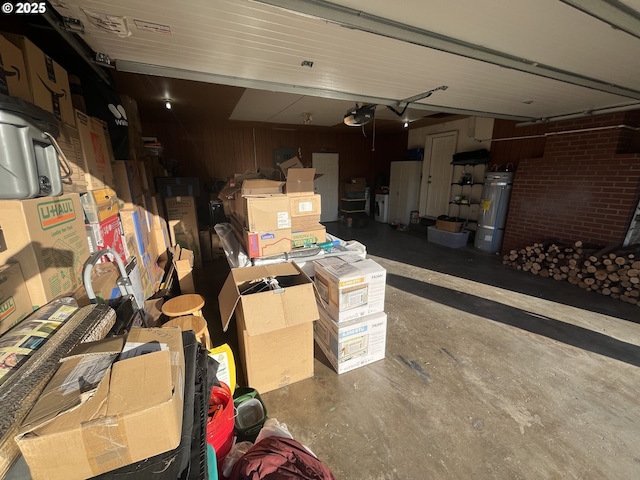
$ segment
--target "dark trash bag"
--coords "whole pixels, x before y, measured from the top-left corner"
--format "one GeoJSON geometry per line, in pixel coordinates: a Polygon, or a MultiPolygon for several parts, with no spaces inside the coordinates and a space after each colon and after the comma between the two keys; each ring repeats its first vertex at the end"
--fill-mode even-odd
{"type": "Polygon", "coordinates": [[[319,460],[314,456],[301,444],[295,440],[276,436],[272,436],[263,439],[252,447],[236,462],[231,473],[230,480],[319,480],[337,480],[331,471],[319,460]]]}

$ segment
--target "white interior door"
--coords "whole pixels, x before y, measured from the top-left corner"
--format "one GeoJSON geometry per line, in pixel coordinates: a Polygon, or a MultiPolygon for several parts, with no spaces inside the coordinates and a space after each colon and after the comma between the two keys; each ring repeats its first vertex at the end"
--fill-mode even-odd
{"type": "Polygon", "coordinates": [[[456,151],[458,131],[427,135],[425,144],[422,181],[420,192],[420,215],[436,219],[439,215],[447,214],[451,189],[452,167],[451,163],[453,155],[456,151]]]}
{"type": "Polygon", "coordinates": [[[336,153],[312,153],[312,165],[316,170],[316,174],[322,174],[322,176],[316,179],[314,183],[316,193],[321,195],[321,222],[330,222],[338,220],[339,194],[339,155],[336,153]]]}

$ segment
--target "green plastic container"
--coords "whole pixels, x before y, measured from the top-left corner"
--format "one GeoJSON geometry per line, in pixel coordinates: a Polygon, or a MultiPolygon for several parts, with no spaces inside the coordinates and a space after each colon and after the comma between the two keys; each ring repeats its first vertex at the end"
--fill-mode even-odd
{"type": "Polygon", "coordinates": [[[235,421],[234,428],[237,438],[237,442],[244,441],[254,442],[264,423],[268,417],[267,409],[258,392],[254,389],[250,387],[241,387],[235,390],[234,395],[235,421]]]}

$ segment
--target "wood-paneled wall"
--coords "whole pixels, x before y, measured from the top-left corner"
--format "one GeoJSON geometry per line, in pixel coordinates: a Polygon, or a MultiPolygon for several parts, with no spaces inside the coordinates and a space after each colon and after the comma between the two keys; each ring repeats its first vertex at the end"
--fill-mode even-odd
{"type": "Polygon", "coordinates": [[[504,120],[495,120],[491,146],[491,159],[488,167],[491,168],[496,164],[500,170],[504,170],[508,164],[513,164],[512,170],[516,170],[520,160],[538,158],[542,157],[544,153],[546,140],[544,135],[548,130],[548,124],[543,124],[518,127],[516,122],[504,120]],[[494,140],[501,138],[510,138],[510,140],[494,140]]]}
{"type": "Polygon", "coordinates": [[[188,124],[178,124],[146,121],[142,118],[143,135],[157,137],[163,146],[165,158],[176,165],[174,176],[195,176],[205,179],[225,180],[236,173],[253,172],[262,167],[274,167],[274,151],[283,147],[292,148],[306,166],[310,168],[312,152],[330,152],[339,154],[341,182],[352,177],[366,177],[371,186],[379,176],[388,178],[391,161],[403,159],[407,148],[407,132],[377,133],[374,140],[371,126],[366,127],[366,138],[359,128],[330,128],[259,124],[240,122],[210,123],[196,122],[188,124]]]}

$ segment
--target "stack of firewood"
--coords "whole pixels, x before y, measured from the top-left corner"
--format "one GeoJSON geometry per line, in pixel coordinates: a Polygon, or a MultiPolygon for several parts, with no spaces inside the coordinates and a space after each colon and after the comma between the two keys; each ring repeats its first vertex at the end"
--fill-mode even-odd
{"type": "Polygon", "coordinates": [[[565,245],[555,242],[541,242],[516,250],[512,250],[503,257],[503,263],[533,274],[558,280],[565,280],[572,284],[633,304],[640,305],[640,245],[622,248],[614,244],[604,248],[594,245],[587,245],[579,240],[572,245],[565,245]]]}

